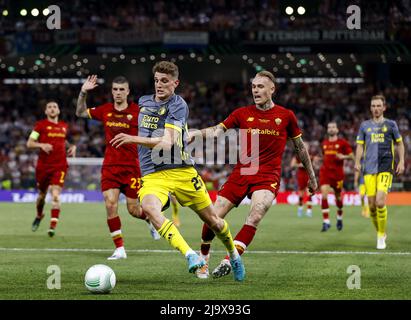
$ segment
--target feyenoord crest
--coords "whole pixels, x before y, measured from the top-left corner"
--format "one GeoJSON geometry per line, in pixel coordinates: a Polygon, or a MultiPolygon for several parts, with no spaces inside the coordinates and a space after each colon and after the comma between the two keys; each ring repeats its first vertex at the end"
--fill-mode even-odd
{"type": "Polygon", "coordinates": [[[130,121],[133,117],[131,114],[127,114],[127,119],[130,121]]]}
{"type": "Polygon", "coordinates": [[[387,127],[384,125],[382,128],[382,132],[387,132],[387,127]]]}
{"type": "Polygon", "coordinates": [[[158,114],[160,115],[164,115],[166,112],[166,108],[167,107],[163,106],[158,110],[158,114]]]}
{"type": "Polygon", "coordinates": [[[275,121],[276,124],[279,125],[281,124],[282,120],[280,118],[276,118],[275,121]]]}

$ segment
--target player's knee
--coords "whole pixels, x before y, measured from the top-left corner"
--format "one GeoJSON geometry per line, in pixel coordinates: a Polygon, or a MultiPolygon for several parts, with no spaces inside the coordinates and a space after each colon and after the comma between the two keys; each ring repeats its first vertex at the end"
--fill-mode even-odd
{"type": "Polygon", "coordinates": [[[109,199],[106,199],[105,203],[107,211],[110,213],[115,212],[117,212],[118,205],[117,202],[109,199]]]}
{"type": "Polygon", "coordinates": [[[385,200],[383,199],[377,199],[376,202],[376,207],[380,209],[384,208],[385,206],[385,200]]]}

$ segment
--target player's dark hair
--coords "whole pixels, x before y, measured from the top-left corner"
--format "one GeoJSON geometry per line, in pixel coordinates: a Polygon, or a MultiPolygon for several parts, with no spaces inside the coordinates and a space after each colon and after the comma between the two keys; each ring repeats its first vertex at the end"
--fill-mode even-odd
{"type": "Polygon", "coordinates": [[[337,127],[338,129],[338,124],[336,120],[332,120],[328,122],[327,125],[328,126],[330,124],[335,124],[337,127]]]}
{"type": "Polygon", "coordinates": [[[157,73],[155,72],[164,73],[172,76],[173,78],[178,79],[179,74],[179,70],[177,65],[172,62],[168,61],[160,61],[155,64],[152,70],[153,74],[157,73]]]}
{"type": "Polygon", "coordinates": [[[386,106],[386,100],[384,95],[375,95],[371,97],[371,101],[374,100],[378,100],[378,99],[382,100],[384,106],[385,104],[386,106]]]}
{"type": "Polygon", "coordinates": [[[58,108],[59,107],[59,103],[55,100],[51,99],[52,100],[47,100],[45,104],[44,105],[44,110],[46,110],[47,106],[49,103],[53,103],[57,104],[58,108]]]}
{"type": "Polygon", "coordinates": [[[112,82],[112,83],[121,84],[125,84],[125,83],[129,84],[128,79],[123,76],[118,76],[114,78],[112,82]]]}
{"type": "Polygon", "coordinates": [[[266,70],[263,71],[261,71],[256,74],[256,76],[265,77],[269,78],[275,85],[275,78],[274,74],[266,70]]]}

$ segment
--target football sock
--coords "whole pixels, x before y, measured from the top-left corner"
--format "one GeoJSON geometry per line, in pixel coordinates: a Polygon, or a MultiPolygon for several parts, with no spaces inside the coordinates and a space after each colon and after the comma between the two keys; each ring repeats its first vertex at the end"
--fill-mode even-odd
{"type": "Polygon", "coordinates": [[[311,212],[312,206],[312,197],[310,194],[307,199],[307,203],[306,201],[307,206],[307,210],[310,210],[311,212]]]}
{"type": "Polygon", "coordinates": [[[324,222],[326,223],[330,223],[329,216],[329,209],[328,200],[326,199],[322,199],[321,204],[323,219],[324,222]]]}
{"type": "Polygon", "coordinates": [[[342,220],[343,212],[342,207],[343,209],[343,203],[341,199],[337,200],[336,199],[336,204],[338,209],[337,210],[337,218],[338,220],[342,220]]]}
{"type": "Polygon", "coordinates": [[[107,223],[110,231],[110,234],[112,238],[116,248],[123,247],[124,244],[121,229],[121,221],[119,215],[115,217],[110,219],[107,219],[107,223]]]}
{"type": "Polygon", "coordinates": [[[299,196],[299,207],[302,207],[303,205],[303,197],[301,196],[299,196]]]}
{"type": "Polygon", "coordinates": [[[385,206],[382,208],[377,208],[377,212],[378,230],[378,236],[380,237],[384,236],[386,232],[387,216],[387,207],[385,206]]]}
{"type": "Polygon", "coordinates": [[[237,258],[238,254],[239,254],[236,249],[230,230],[228,224],[224,219],[224,225],[221,231],[219,231],[215,232],[215,234],[222,242],[226,248],[231,259],[232,258],[237,258]]]}
{"type": "MultiPolygon", "coordinates": [[[[256,228],[253,226],[247,225],[245,224],[240,231],[239,231],[234,240],[235,247],[236,247],[239,254],[242,255],[248,246],[252,241],[254,237],[256,232],[256,228]]],[[[228,255],[224,258],[228,259],[228,255]]]]}
{"type": "Polygon", "coordinates": [[[55,229],[59,219],[60,209],[51,209],[51,216],[50,225],[50,229],[55,229]]]}
{"type": "Polygon", "coordinates": [[[379,227],[377,215],[377,211],[376,210],[372,211],[370,207],[370,216],[373,223],[378,234],[379,230],[379,227]]]}
{"type": "Polygon", "coordinates": [[[214,232],[209,228],[207,224],[203,223],[202,234],[201,253],[204,256],[208,255],[209,251],[210,251],[211,243],[215,236],[214,232]]]}
{"type": "Polygon", "coordinates": [[[186,253],[190,250],[192,250],[184,239],[175,225],[168,219],[166,219],[158,231],[159,234],[173,247],[178,250],[184,255],[186,256],[186,253]]]}

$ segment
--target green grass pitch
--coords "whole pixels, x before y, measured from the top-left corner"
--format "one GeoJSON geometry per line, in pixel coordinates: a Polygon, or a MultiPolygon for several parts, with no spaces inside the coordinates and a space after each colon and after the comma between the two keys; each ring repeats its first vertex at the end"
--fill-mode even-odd
{"type": "MultiPolygon", "coordinates": [[[[0,299],[167,299],[246,300],[263,299],[411,299],[411,222],[409,207],[389,207],[387,250],[381,252],[376,250],[376,235],[370,220],[362,217],[358,207],[345,207],[344,230],[339,233],[335,227],[335,208],[331,207],[332,227],[327,233],[320,233],[321,219],[319,207],[314,207],[314,216],[298,218],[295,206],[281,205],[273,206],[263,220],[249,251],[243,257],[247,273],[246,281],[237,284],[230,275],[224,278],[200,280],[188,272],[185,259],[168,245],[164,239],[157,241],[152,240],[146,224],[129,216],[122,204],[120,210],[122,227],[128,259],[119,261],[106,261],[114,248],[108,232],[103,204],[63,204],[61,215],[55,238],[48,238],[47,231],[49,220],[49,206],[45,206],[47,214],[36,233],[31,231],[31,225],[35,212],[34,204],[2,204],[0,210],[0,299]],[[101,263],[112,267],[117,277],[117,286],[110,295],[95,295],[88,293],[84,286],[84,274],[90,266],[101,263]],[[48,265],[58,265],[61,270],[61,289],[47,290],[48,265]],[[348,274],[346,269],[351,265],[357,265],[361,271],[361,289],[347,289],[348,274]],[[46,249],[76,249],[71,251],[46,249]]],[[[193,249],[199,250],[201,231],[201,221],[190,209],[182,209],[180,231],[193,249]]],[[[232,211],[227,218],[234,236],[244,222],[248,206],[243,206],[232,211]]],[[[223,246],[215,239],[210,265],[210,269],[214,268],[223,256],[223,246]]]]}

